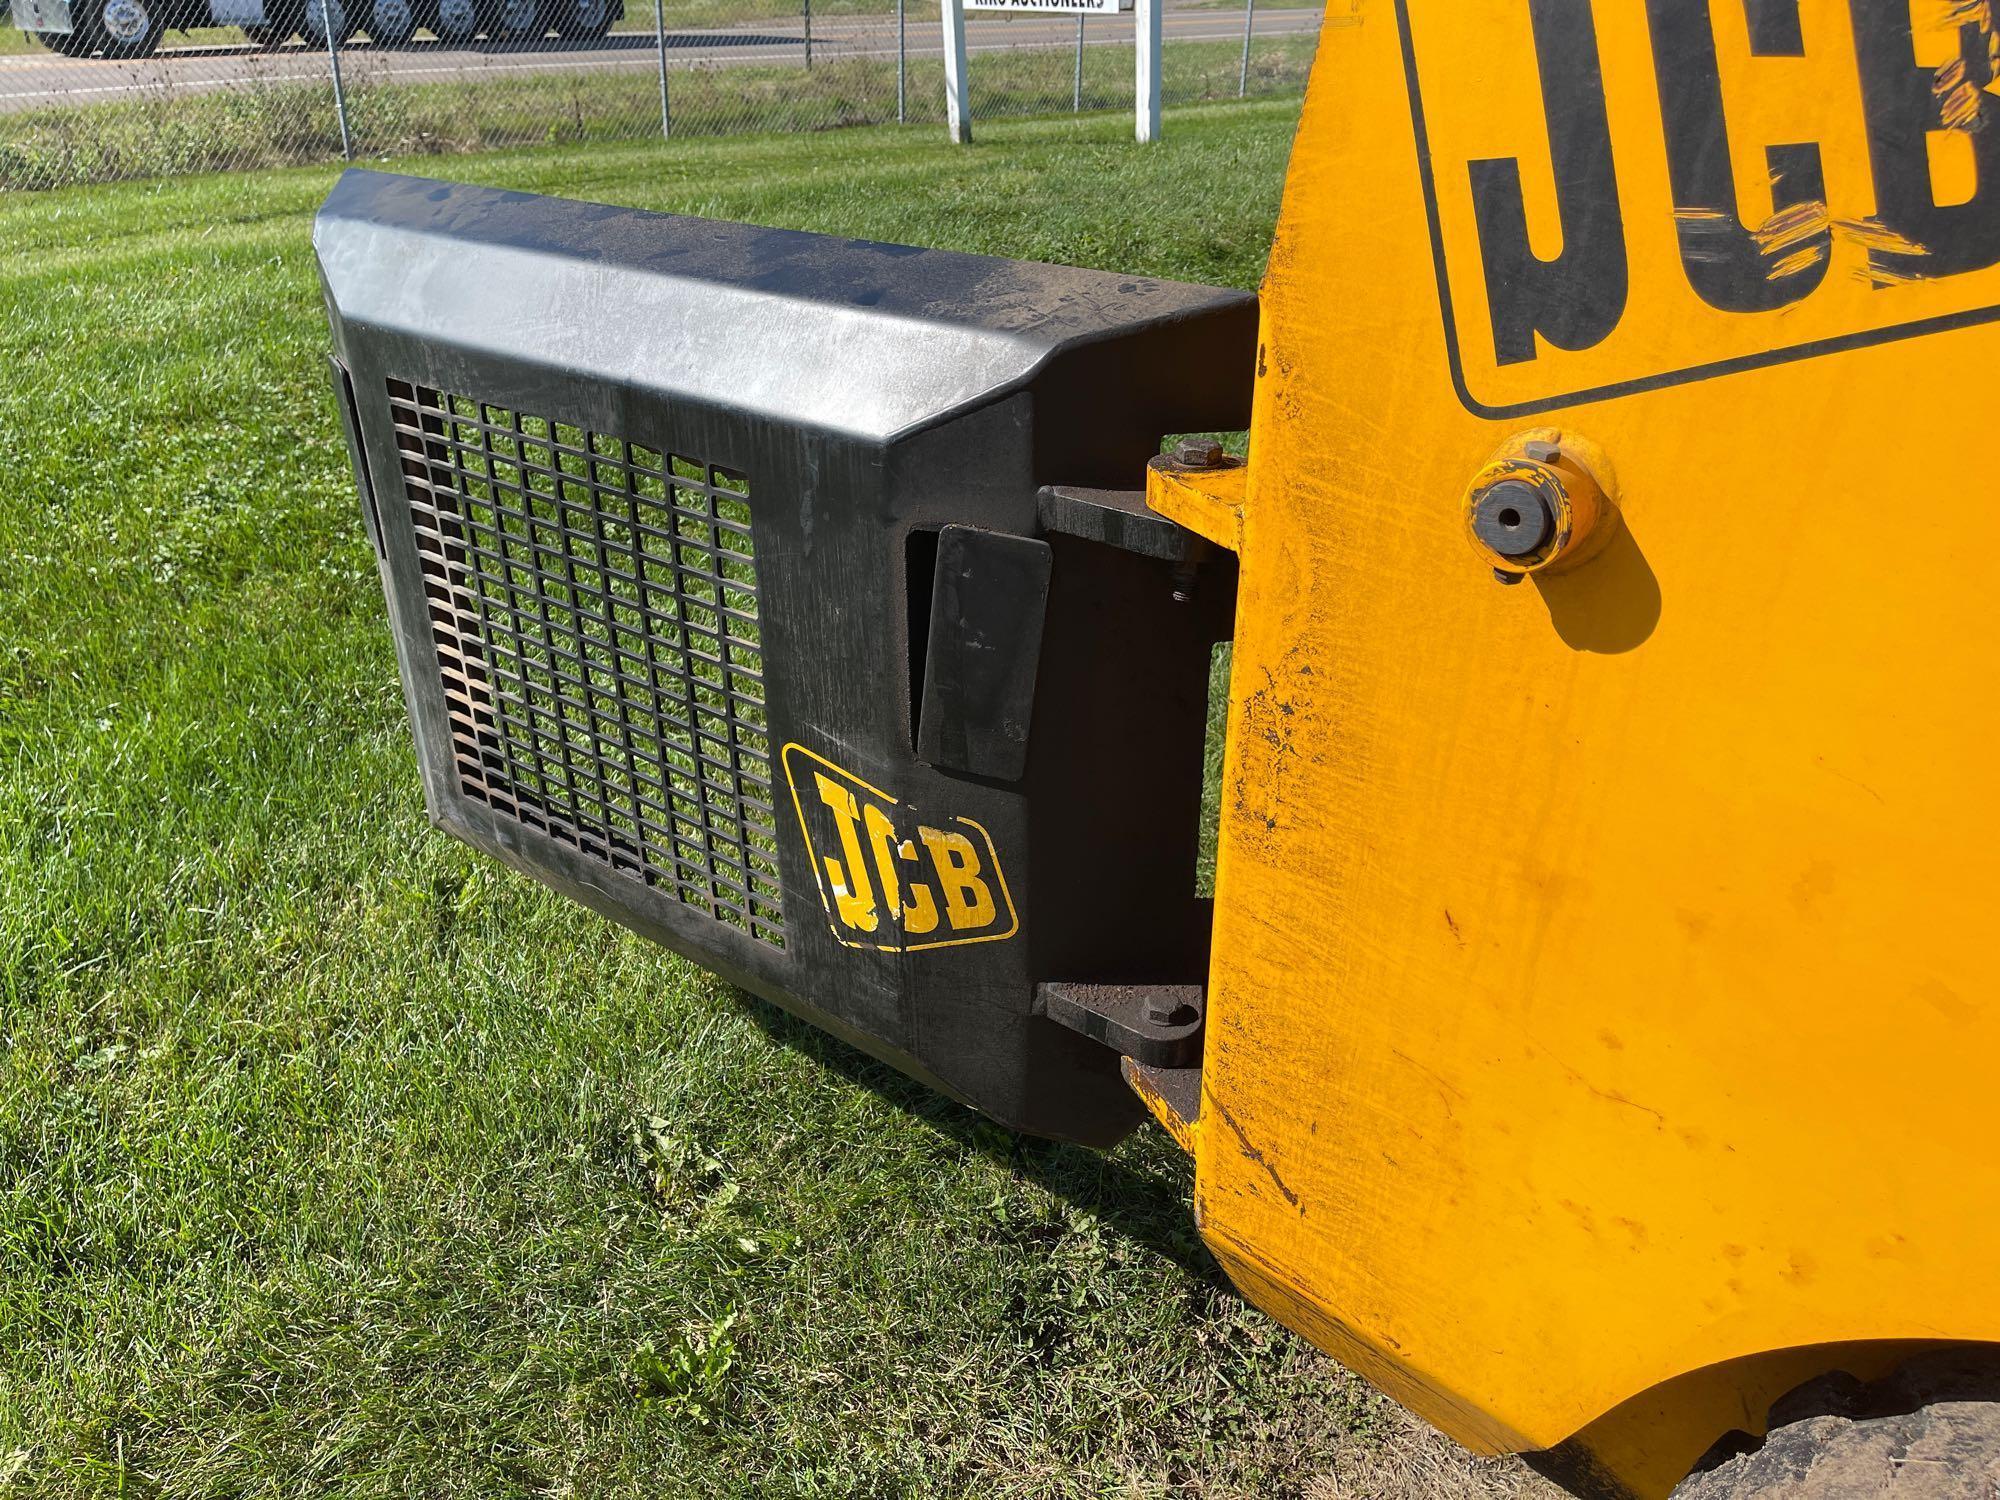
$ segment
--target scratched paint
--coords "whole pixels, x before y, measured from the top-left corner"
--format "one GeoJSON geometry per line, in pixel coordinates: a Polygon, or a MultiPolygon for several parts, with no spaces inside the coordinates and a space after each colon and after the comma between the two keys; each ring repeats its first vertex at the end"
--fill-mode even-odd
{"type": "MultiPolygon", "coordinates": [[[[1831,243],[1841,243],[1859,252],[1852,258],[1854,276],[1871,286],[1880,287],[1924,279],[1921,261],[1931,253],[1923,245],[1874,218],[1836,219],[1825,200],[1810,200],[1770,216],[1754,233],[1757,246],[1766,263],[1765,276],[1774,281],[1800,274],[1828,257],[1831,243]]],[[[1676,217],[1683,225],[1719,225],[1725,216],[1708,210],[1679,210],[1676,217]]]]}
{"type": "MultiPolygon", "coordinates": [[[[1386,0],[1321,44],[1267,276],[1247,486],[1227,493],[1154,475],[1150,503],[1241,556],[1201,1122],[1193,1133],[1202,1233],[1248,1294],[1464,1442],[1484,1448],[1552,1445],[1585,1433],[1589,1457],[1646,1497],[1663,1495],[1721,1430],[1838,1358],[1798,1350],[1930,1333],[1999,1342],[2000,1172],[1976,1130],[2000,1033],[1989,899],[2000,878],[2000,807],[1985,791],[2000,715],[1989,664],[2000,512],[1963,483],[1964,397],[1999,355],[2000,249],[1967,240],[1980,213],[1939,211],[1920,140],[1886,143],[1902,181],[1878,173],[1856,24],[1903,10],[1808,6],[1801,57],[1752,58],[1739,36],[1717,40],[1737,201],[1702,204],[1758,283],[1800,283],[1798,297],[1735,313],[1706,302],[1685,259],[1645,8],[1591,5],[1593,64],[1606,99],[1626,296],[1603,299],[1601,325],[1535,326],[1526,358],[1500,362],[1471,164],[1514,163],[1529,246],[1545,265],[1594,232],[1558,192],[1533,14],[1581,15],[1558,0],[1386,0]],[[1465,541],[1463,496],[1480,465],[1542,423],[1584,432],[1615,462],[1619,542],[1548,584],[1503,588],[1465,541]],[[1816,147],[1826,191],[1783,204],[1752,164],[1787,142],[1816,147]],[[1881,532],[1886,473],[1907,519],[1881,532]]],[[[1904,82],[1991,45],[1990,23],[1959,37],[1939,2],[1902,35],[1904,82]]],[[[1979,142],[1960,109],[1939,132],[1961,157],[1979,142]]]]}
{"type": "Polygon", "coordinates": [[[1986,3],[1886,0],[1802,10],[1801,51],[1757,54],[1709,7],[1654,1],[1631,19],[1579,0],[1499,8],[1481,0],[1468,11],[1449,0],[1401,0],[1411,38],[1397,108],[1411,111],[1428,150],[1419,158],[1448,347],[1464,398],[1475,411],[1558,406],[1598,391],[1692,379],[1716,364],[1809,357],[1828,346],[1895,336],[1946,318],[1984,317],[2000,300],[2000,163],[1993,78],[2000,69],[2000,37],[1986,3]],[[1673,50],[1653,32],[1713,27],[1705,48],[1673,50]]]}

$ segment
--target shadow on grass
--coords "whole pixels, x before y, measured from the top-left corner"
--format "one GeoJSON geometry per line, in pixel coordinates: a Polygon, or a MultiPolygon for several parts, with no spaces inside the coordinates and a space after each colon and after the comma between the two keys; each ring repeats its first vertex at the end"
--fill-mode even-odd
{"type": "Polygon", "coordinates": [[[1236,1296],[1220,1265],[1201,1242],[1192,1224],[1192,1172],[1141,1171],[1102,1152],[1010,1132],[854,1047],[746,991],[726,988],[724,992],[767,1036],[930,1125],[952,1141],[1034,1181],[1055,1196],[1132,1241],[1175,1263],[1192,1278],[1236,1296]]]}

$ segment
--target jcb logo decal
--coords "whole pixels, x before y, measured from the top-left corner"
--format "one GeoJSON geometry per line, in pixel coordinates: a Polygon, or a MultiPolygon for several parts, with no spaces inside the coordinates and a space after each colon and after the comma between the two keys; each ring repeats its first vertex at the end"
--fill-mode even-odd
{"type": "Polygon", "coordinates": [[[798,744],[784,747],[783,761],[811,863],[836,937],[846,945],[900,952],[1006,939],[1018,931],[1018,920],[993,841],[981,825],[963,817],[925,822],[890,796],[798,744]]]}
{"type": "Polygon", "coordinates": [[[2000,319],[2000,0],[1396,0],[1454,371],[1463,401],[1480,415],[1510,416],[2000,319]]]}

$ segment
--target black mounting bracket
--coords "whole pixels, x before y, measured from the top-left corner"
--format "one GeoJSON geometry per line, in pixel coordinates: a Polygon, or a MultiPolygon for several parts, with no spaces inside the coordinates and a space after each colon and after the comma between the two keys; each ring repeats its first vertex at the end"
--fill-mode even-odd
{"type": "Polygon", "coordinates": [[[1205,1023],[1205,992],[1200,985],[1126,985],[1055,982],[1038,984],[1035,997],[1035,1010],[1057,1023],[1104,1044],[1139,1063],[1158,1068],[1188,1067],[1200,1063],[1205,1023]]]}

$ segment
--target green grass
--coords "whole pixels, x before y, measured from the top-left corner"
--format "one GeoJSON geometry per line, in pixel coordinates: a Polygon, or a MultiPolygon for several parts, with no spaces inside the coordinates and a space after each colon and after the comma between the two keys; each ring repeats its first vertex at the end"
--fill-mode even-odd
{"type": "MultiPolygon", "coordinates": [[[[254,80],[226,90],[192,93],[165,90],[141,99],[0,115],[0,188],[38,189],[77,183],[332,160],[342,152],[330,85],[254,80]]],[[[350,125],[359,156],[443,155],[531,144],[571,144],[652,137],[660,128],[657,75],[645,68],[615,73],[530,75],[499,83],[471,80],[410,85],[382,80],[359,54],[345,71],[350,125]]],[[[813,131],[894,120],[897,105],[894,61],[832,57],[806,71],[790,58],[778,65],[676,68],[671,75],[673,129],[681,137],[759,130],[813,131]]],[[[1067,110],[1073,101],[1073,52],[1057,49],[980,54],[972,69],[973,106],[977,119],[1067,110]]],[[[1241,48],[1224,43],[1177,43],[1165,50],[1162,93],[1171,104],[1235,96],[1241,48]]],[[[1253,50],[1250,87],[1260,95],[1301,89],[1314,50],[1311,36],[1260,41],[1253,50]]],[[[1086,47],[1083,109],[1130,109],[1132,54],[1128,46],[1086,47]]],[[[913,57],[908,68],[909,117],[913,123],[943,120],[942,61],[913,57]]]]}
{"type": "MultiPolygon", "coordinates": [[[[1464,1462],[1227,1289],[1192,1235],[1187,1162],[1150,1128],[1107,1157],[1016,1140],[426,828],[380,591],[328,397],[308,217],[334,175],[318,168],[0,198],[0,473],[0,1356],[0,1491],[38,1496],[1206,1496],[1515,1494],[1515,1471],[1464,1462]]],[[[1177,112],[1162,148],[1134,150],[1121,120],[996,125],[970,150],[898,130],[523,153],[442,165],[490,183],[778,224],[1249,285],[1259,276],[1294,116],[1288,102],[1177,112]]]]}

